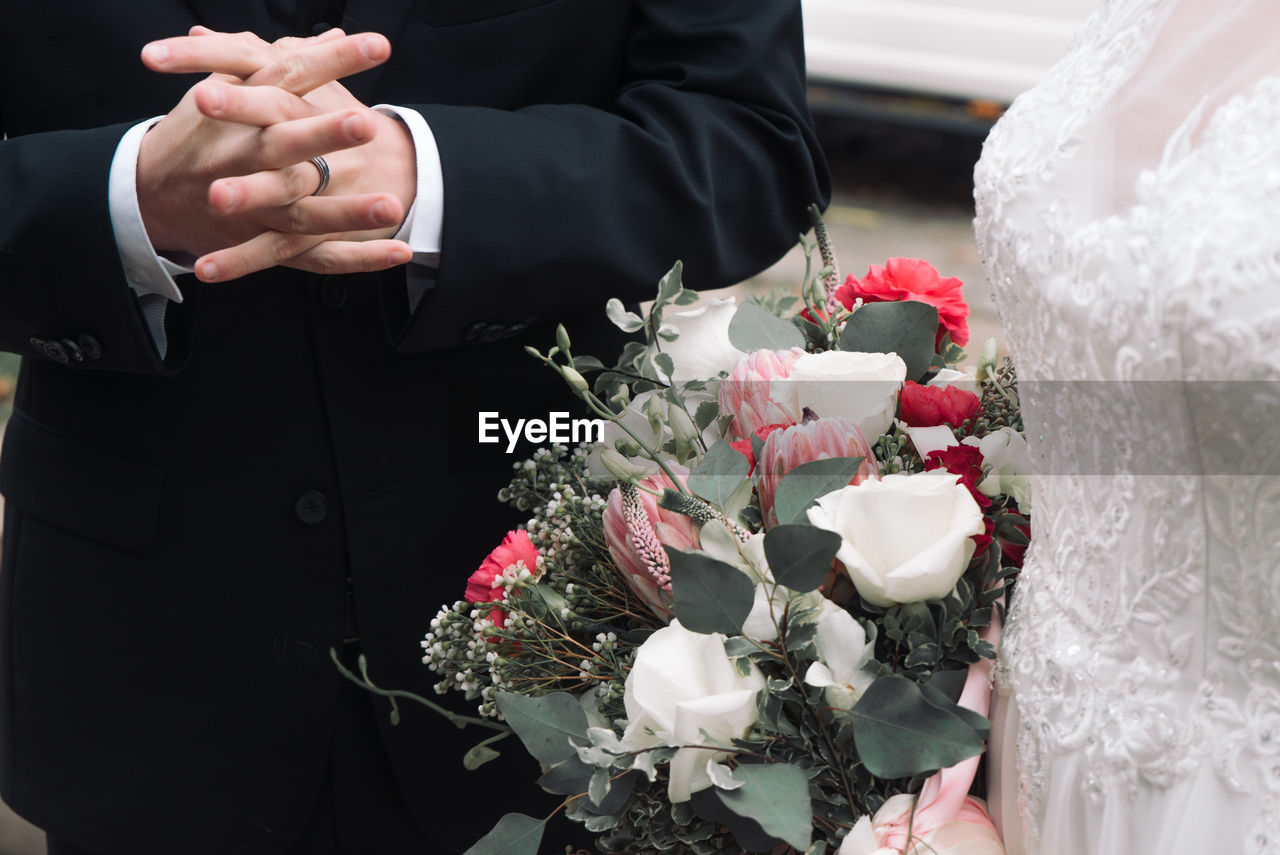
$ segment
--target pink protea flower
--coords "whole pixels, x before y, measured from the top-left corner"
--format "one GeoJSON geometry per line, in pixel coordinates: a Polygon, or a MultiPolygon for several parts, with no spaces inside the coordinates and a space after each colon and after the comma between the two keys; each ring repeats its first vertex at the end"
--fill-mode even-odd
{"type": "Polygon", "coordinates": [[[722,414],[733,415],[734,419],[731,429],[738,439],[747,439],[759,429],[770,424],[794,425],[797,417],[790,409],[770,396],[771,381],[788,377],[795,362],[805,353],[800,347],[782,351],[760,350],[748,354],[739,360],[719,387],[719,401],[722,414]]]}
{"type": "Polygon", "coordinates": [[[854,422],[840,418],[818,418],[769,434],[756,467],[758,492],[761,510],[767,528],[776,525],[778,521],[773,511],[774,497],[779,482],[783,476],[799,465],[817,460],[838,457],[863,457],[863,463],[849,484],[857,484],[869,478],[879,479],[879,470],[868,441],[854,422]]]}
{"type": "MultiPolygon", "coordinates": [[[[657,617],[669,621],[671,616],[670,563],[663,546],[684,550],[699,548],[698,525],[687,516],[659,507],[656,496],[625,482],[610,493],[603,519],[606,542],[615,565],[627,583],[657,617]]],[[[663,472],[637,482],[643,487],[660,492],[666,489],[676,489],[676,485],[663,472]]],[[[689,474],[686,469],[672,464],[672,468],[683,483],[689,474]]]]}

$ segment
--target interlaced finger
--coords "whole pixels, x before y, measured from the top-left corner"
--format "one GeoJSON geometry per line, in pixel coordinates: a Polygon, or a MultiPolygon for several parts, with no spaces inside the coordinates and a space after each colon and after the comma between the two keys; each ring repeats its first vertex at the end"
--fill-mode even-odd
{"type": "Polygon", "coordinates": [[[143,48],[142,59],[151,70],[168,73],[218,73],[236,76],[253,85],[273,85],[297,95],[303,95],[322,85],[379,65],[390,56],[390,45],[385,37],[373,33],[312,39],[288,51],[264,41],[251,33],[206,33],[200,35],[169,38],[150,43],[143,48]]]}
{"type": "Polygon", "coordinates": [[[403,205],[391,194],[367,194],[358,196],[304,197],[289,205],[260,211],[255,217],[258,222],[275,231],[309,234],[346,234],[355,233],[398,226],[404,217],[403,205]]]}
{"type": "Polygon", "coordinates": [[[168,73],[218,73],[246,78],[277,60],[283,52],[250,32],[232,33],[204,32],[196,35],[173,37],[148,43],[142,50],[141,56],[145,65],[153,71],[168,73]]]}
{"type": "Polygon", "coordinates": [[[213,182],[209,189],[209,203],[214,210],[224,215],[250,210],[259,210],[283,206],[312,195],[320,185],[320,175],[316,166],[309,161],[291,165],[280,169],[263,171],[247,175],[220,179],[213,182]]]}
{"type": "Polygon", "coordinates": [[[406,243],[393,240],[348,241],[328,240],[302,253],[283,265],[313,273],[328,274],[374,272],[400,266],[412,260],[412,251],[406,243]]]}
{"type": "Polygon", "coordinates": [[[277,169],[304,162],[313,157],[361,145],[373,138],[376,128],[374,120],[362,110],[345,110],[274,124],[236,142],[234,148],[226,152],[223,161],[227,170],[233,174],[248,174],[259,171],[277,169]]]}
{"type": "Polygon", "coordinates": [[[206,282],[221,282],[233,280],[255,272],[279,265],[290,260],[323,242],[327,236],[266,231],[238,245],[206,254],[197,259],[194,269],[198,278],[206,282]]]}
{"type": "Polygon", "coordinates": [[[319,110],[301,98],[274,87],[236,85],[225,80],[209,78],[199,83],[193,88],[196,104],[201,113],[212,119],[262,127],[285,121],[303,118],[317,114],[319,110]]]}
{"type": "Polygon", "coordinates": [[[264,66],[245,81],[252,85],[272,85],[301,96],[325,84],[374,67],[386,61],[391,51],[390,44],[384,36],[374,33],[363,33],[307,46],[281,55],[272,63],[264,66]]]}

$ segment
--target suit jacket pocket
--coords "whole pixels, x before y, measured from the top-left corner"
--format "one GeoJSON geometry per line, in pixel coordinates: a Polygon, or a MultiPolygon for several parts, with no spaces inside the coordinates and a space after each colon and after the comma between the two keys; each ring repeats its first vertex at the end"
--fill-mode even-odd
{"type": "Polygon", "coordinates": [[[433,21],[436,26],[448,26],[485,20],[522,11],[555,2],[560,0],[432,0],[433,21]]]}
{"type": "Polygon", "coordinates": [[[4,451],[0,458],[0,493],[18,510],[77,535],[133,552],[147,552],[156,541],[165,467],[158,461],[104,448],[44,425],[16,410],[6,429],[4,451]]]}

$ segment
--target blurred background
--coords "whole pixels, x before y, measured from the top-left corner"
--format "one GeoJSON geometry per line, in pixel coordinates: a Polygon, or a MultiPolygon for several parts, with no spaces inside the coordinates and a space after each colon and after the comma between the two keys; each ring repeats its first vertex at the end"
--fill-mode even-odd
{"type": "MultiPolygon", "coordinates": [[[[843,274],[865,275],[868,266],[898,256],[927,259],[944,275],[962,279],[972,312],[970,354],[975,354],[989,336],[1003,340],[973,239],[972,171],[989,128],[1018,94],[1032,86],[1067,48],[1070,38],[1099,0],[803,0],[810,86],[809,99],[834,180],[834,197],[825,217],[843,274]]],[[[797,248],[763,274],[728,291],[741,294],[799,287],[804,270],[804,257],[797,248]]],[[[0,806],[0,855],[39,855],[44,852],[43,835],[0,806]]],[[[0,353],[0,434],[11,407],[18,358],[0,353]]]]}

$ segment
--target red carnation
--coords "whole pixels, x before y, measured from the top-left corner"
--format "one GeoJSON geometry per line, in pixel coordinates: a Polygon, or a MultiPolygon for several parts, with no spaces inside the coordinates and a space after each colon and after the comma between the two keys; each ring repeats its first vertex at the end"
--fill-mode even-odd
{"type": "Polygon", "coordinates": [[[977,447],[966,445],[954,445],[945,449],[930,451],[925,460],[925,471],[943,469],[958,476],[958,481],[968,489],[981,508],[985,509],[991,505],[990,499],[978,491],[977,484],[982,480],[984,460],[982,453],[977,447]]]}
{"type": "MultiPolygon", "coordinates": [[[[501,576],[507,568],[522,562],[531,573],[536,573],[539,554],[525,530],[513,530],[506,535],[501,544],[492,551],[468,580],[464,599],[472,604],[505,602],[507,592],[505,586],[493,584],[495,579],[501,576]]],[[[496,626],[504,626],[507,618],[505,611],[495,607],[488,614],[496,626]]]]}
{"type": "Polygon", "coordinates": [[[730,446],[747,458],[749,465],[749,472],[754,471],[756,461],[754,455],[750,440],[737,440],[729,442],[730,446]]]}
{"type": "Polygon", "coordinates": [[[946,424],[952,427],[961,427],[966,421],[974,419],[982,407],[977,394],[951,386],[939,387],[922,385],[907,380],[900,396],[899,417],[911,427],[929,427],[946,424]]]}
{"type": "Polygon", "coordinates": [[[864,303],[910,301],[922,302],[937,309],[940,322],[938,336],[939,345],[944,332],[949,332],[952,342],[960,346],[966,345],[970,339],[967,323],[969,308],[962,295],[962,281],[953,277],[941,277],[932,265],[920,259],[890,258],[884,267],[871,266],[867,274],[861,281],[850,275],[834,295],[847,308],[852,309],[857,299],[862,299],[864,303]]]}

